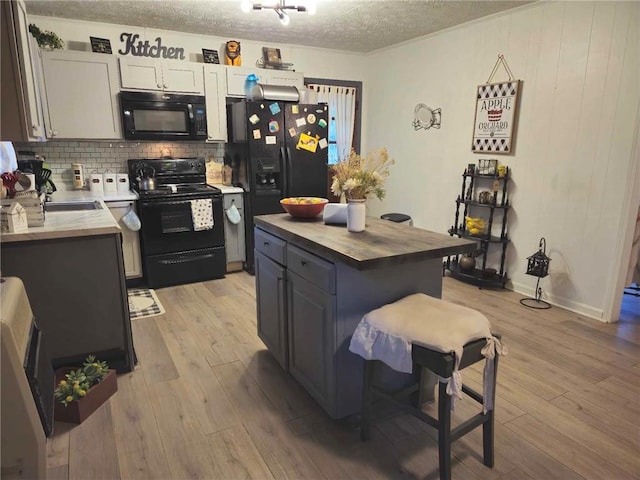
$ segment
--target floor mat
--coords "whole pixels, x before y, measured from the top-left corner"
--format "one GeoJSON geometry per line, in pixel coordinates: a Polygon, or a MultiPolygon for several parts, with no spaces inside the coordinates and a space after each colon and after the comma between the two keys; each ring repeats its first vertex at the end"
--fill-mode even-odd
{"type": "Polygon", "coordinates": [[[128,299],[130,314],[131,320],[160,315],[166,313],[154,290],[150,289],[128,289],[128,299]]]}

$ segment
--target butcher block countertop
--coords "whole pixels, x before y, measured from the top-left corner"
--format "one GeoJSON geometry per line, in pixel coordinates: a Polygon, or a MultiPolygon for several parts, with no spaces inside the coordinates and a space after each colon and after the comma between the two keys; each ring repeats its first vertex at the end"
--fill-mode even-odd
{"type": "Polygon", "coordinates": [[[372,217],[366,217],[366,231],[357,233],[348,232],[345,225],[325,225],[320,217],[311,220],[294,218],[287,214],[257,215],[255,221],[256,226],[285,240],[290,241],[303,248],[309,249],[328,259],[344,263],[359,270],[364,270],[470,252],[476,249],[476,242],[372,217]]]}
{"type": "Polygon", "coordinates": [[[44,226],[36,227],[31,227],[24,233],[2,233],[1,243],[24,242],[29,241],[90,236],[121,233],[121,229],[107,207],[102,200],[97,200],[101,205],[102,209],[46,212],[44,226]]]}

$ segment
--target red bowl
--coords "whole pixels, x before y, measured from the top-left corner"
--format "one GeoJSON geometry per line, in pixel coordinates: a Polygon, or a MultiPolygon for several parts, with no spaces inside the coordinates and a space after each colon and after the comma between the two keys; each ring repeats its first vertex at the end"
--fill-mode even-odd
{"type": "Polygon", "coordinates": [[[284,210],[292,216],[296,218],[314,218],[320,214],[328,202],[328,199],[316,197],[291,197],[280,200],[280,203],[284,210]],[[310,202],[308,203],[293,203],[295,202],[310,202]],[[317,203],[310,203],[314,201],[317,203]]]}

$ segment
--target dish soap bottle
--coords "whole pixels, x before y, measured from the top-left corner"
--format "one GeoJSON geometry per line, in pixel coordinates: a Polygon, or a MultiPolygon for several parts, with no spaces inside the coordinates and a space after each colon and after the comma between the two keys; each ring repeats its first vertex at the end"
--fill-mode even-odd
{"type": "Polygon", "coordinates": [[[245,96],[248,101],[254,100],[254,87],[257,86],[259,79],[254,73],[248,75],[245,81],[245,87],[244,85],[245,92],[245,96]]]}

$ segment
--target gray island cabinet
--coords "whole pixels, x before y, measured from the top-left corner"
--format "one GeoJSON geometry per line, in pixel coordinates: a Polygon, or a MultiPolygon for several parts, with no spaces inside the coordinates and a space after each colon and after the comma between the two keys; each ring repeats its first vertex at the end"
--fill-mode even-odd
{"type": "MultiPolygon", "coordinates": [[[[349,233],[344,226],[326,225],[320,219],[306,220],[295,219],[286,214],[256,216],[255,240],[258,334],[283,368],[288,371],[334,419],[360,412],[362,359],[348,350],[351,336],[362,316],[369,311],[413,293],[421,292],[437,297],[442,293],[442,257],[471,251],[476,247],[474,242],[370,217],[365,232],[349,233]]],[[[405,382],[407,377],[388,370],[387,375],[392,382],[405,382]]]]}
{"type": "Polygon", "coordinates": [[[61,212],[47,212],[44,227],[29,227],[27,232],[3,234],[1,240],[1,271],[3,276],[14,276],[22,279],[37,323],[47,340],[47,345],[54,367],[80,364],[87,354],[93,353],[119,372],[132,371],[135,363],[123,261],[121,231],[105,204],[100,200],[98,209],[61,212]]]}

